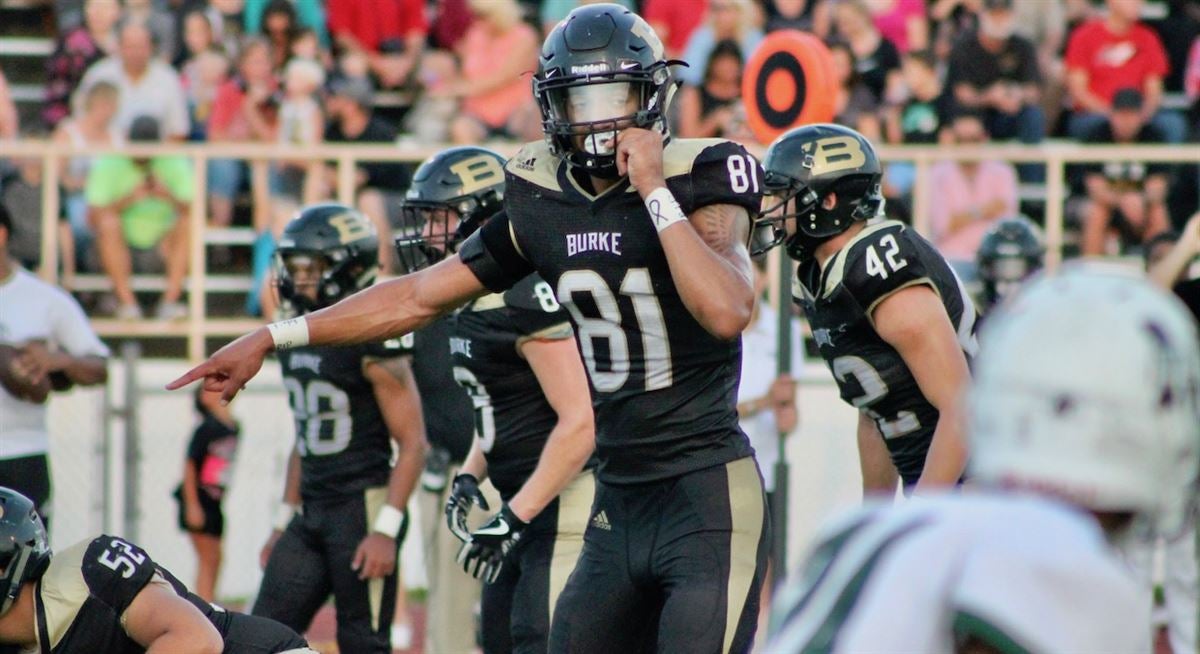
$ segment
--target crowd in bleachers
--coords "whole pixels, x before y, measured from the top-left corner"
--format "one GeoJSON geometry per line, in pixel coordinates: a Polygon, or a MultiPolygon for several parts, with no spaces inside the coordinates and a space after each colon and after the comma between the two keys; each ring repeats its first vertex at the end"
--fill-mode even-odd
{"type": "MultiPolygon", "coordinates": [[[[541,123],[527,73],[535,69],[541,36],[579,2],[572,0],[55,0],[58,35],[45,69],[45,97],[34,120],[21,123],[0,73],[0,138],[48,137],[65,144],[112,146],[135,140],[274,143],[474,143],[541,139],[541,123]]],[[[765,34],[781,29],[808,30],[830,45],[837,79],[836,118],[882,144],[1021,142],[1068,139],[1091,143],[1179,143],[1200,141],[1200,0],[622,0],[643,14],[664,40],[668,56],[688,62],[672,116],[678,136],[751,139],[741,98],[741,70],[765,34]]],[[[187,208],[196,189],[188,161],[166,158],[142,160],[116,156],[72,158],[61,166],[65,266],[103,270],[114,288],[105,310],[127,319],[143,315],[129,280],[134,271],[164,269],[168,279],[156,315],[166,319],[187,315],[180,301],[188,245],[187,208]]],[[[1069,174],[1078,251],[1091,255],[1125,253],[1191,215],[1200,181],[1193,166],[1111,162],[1073,167],[1069,174]]],[[[245,311],[260,314],[274,236],[297,206],[332,195],[333,168],[319,162],[282,160],[260,165],[220,159],[207,163],[209,220],[214,227],[246,224],[256,231],[251,254],[242,258],[219,246],[209,253],[216,265],[243,264],[255,278],[245,311]]],[[[1041,165],[980,161],[938,164],[931,172],[938,195],[929,218],[932,240],[970,273],[969,263],[987,227],[1022,210],[1039,216],[1022,189],[1045,182],[1041,165]]],[[[36,264],[41,169],[36,163],[9,160],[0,179],[0,199],[35,236],[15,255],[36,264]]],[[[357,201],[386,237],[412,167],[383,163],[360,166],[357,201]]],[[[884,184],[895,214],[905,215],[914,183],[913,165],[893,163],[884,184]]],[[[385,247],[380,254],[385,270],[396,271],[385,247]]]]}

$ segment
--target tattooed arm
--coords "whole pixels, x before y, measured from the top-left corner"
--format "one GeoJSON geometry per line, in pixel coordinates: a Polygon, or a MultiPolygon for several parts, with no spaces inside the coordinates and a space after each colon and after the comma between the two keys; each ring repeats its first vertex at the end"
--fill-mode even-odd
{"type": "Polygon", "coordinates": [[[695,210],[689,217],[690,229],[681,222],[664,229],[660,236],[675,285],[685,306],[701,325],[714,336],[728,340],[737,337],[749,322],[754,299],[750,258],[746,247],[750,223],[747,209],[731,204],[714,204],[695,210]]]}

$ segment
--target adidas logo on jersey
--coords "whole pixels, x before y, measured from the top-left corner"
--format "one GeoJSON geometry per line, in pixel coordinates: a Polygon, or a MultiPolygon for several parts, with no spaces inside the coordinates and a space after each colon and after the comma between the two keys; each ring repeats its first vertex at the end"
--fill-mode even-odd
{"type": "Polygon", "coordinates": [[[608,519],[605,511],[602,510],[594,516],[591,522],[594,527],[611,532],[612,526],[608,519]]]}
{"type": "Polygon", "coordinates": [[[587,233],[571,234],[566,234],[567,252],[569,256],[591,251],[603,251],[621,255],[620,246],[621,232],[588,232],[587,233]]]}
{"type": "Polygon", "coordinates": [[[515,163],[515,168],[522,170],[531,171],[535,170],[536,156],[532,156],[522,159],[517,159],[515,163]]]}

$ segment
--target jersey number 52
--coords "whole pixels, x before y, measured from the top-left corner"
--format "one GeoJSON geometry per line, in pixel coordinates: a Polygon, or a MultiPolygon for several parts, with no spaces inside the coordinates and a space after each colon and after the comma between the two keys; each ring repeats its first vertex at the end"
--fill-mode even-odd
{"type": "Polygon", "coordinates": [[[144,563],[146,559],[146,555],[134,549],[132,545],[118,538],[110,538],[109,548],[102,551],[96,560],[102,565],[116,572],[121,572],[123,578],[127,579],[133,576],[138,566],[144,563]]]}

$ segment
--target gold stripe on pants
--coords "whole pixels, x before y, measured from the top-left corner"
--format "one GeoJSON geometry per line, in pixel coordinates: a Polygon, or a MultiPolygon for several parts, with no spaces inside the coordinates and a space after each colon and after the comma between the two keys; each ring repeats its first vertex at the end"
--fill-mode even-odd
{"type": "Polygon", "coordinates": [[[591,470],[585,470],[569,483],[558,496],[557,534],[553,546],[550,567],[548,600],[550,624],[552,624],[555,605],[570,575],[573,571],[583,547],[583,536],[587,526],[595,493],[595,479],[591,470]]]}
{"type": "Polygon", "coordinates": [[[762,483],[753,457],[746,457],[726,464],[731,522],[730,547],[730,567],[726,597],[727,604],[724,641],[722,651],[729,652],[755,575],[758,562],[757,555],[762,534],[765,508],[762,483]]]}

